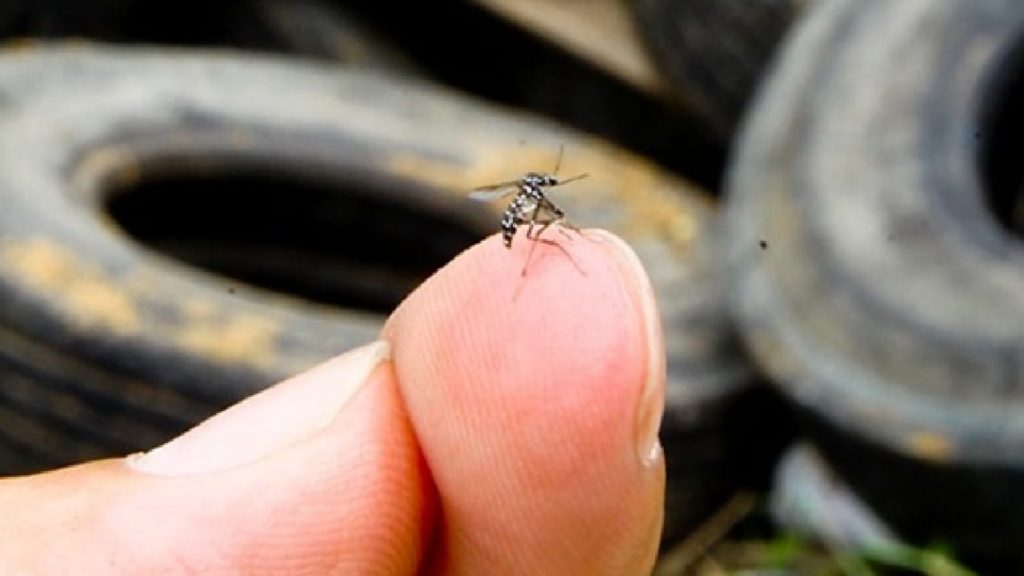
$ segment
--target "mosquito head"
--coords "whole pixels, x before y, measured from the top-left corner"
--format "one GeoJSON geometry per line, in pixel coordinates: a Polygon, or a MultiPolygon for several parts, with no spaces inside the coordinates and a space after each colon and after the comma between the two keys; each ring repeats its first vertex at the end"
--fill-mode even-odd
{"type": "Polygon", "coordinates": [[[545,173],[537,173],[531,172],[523,176],[522,181],[529,186],[540,187],[554,186],[559,184],[559,180],[553,175],[545,173]]]}

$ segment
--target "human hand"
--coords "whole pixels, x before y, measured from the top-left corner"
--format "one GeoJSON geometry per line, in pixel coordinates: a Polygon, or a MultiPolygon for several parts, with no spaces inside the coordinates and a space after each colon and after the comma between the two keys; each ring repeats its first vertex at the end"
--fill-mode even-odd
{"type": "Polygon", "coordinates": [[[466,251],[416,290],[388,320],[381,341],[353,350],[237,404],[162,447],[142,455],[89,463],[33,476],[0,480],[0,563],[5,572],[51,574],[645,574],[652,568],[660,534],[665,468],[656,435],[662,412],[665,376],[664,347],[650,285],[634,254],[619,240],[600,231],[586,231],[587,240],[567,243],[568,256],[552,246],[538,245],[526,278],[519,276],[530,242],[517,243],[510,254],[495,236],[466,251]]]}

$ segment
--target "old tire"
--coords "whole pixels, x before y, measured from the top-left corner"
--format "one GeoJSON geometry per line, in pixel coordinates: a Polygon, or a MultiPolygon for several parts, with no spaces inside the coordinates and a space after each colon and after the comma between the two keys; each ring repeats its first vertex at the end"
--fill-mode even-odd
{"type": "Polygon", "coordinates": [[[641,0],[633,4],[635,16],[651,54],[672,83],[674,89],[684,101],[694,108],[702,119],[723,142],[730,140],[773,54],[791,25],[805,8],[803,0],[641,0]]]}
{"type": "Polygon", "coordinates": [[[971,552],[1020,555],[1024,526],[1024,247],[988,211],[981,159],[999,121],[992,119],[993,107],[1019,70],[1017,54],[1024,24],[1020,3],[1007,0],[906,1],[898,2],[847,0],[816,5],[782,54],[776,70],[751,115],[733,162],[729,182],[728,228],[735,308],[755,356],[806,416],[809,431],[836,469],[904,535],[919,541],[944,540],[971,552]]]}

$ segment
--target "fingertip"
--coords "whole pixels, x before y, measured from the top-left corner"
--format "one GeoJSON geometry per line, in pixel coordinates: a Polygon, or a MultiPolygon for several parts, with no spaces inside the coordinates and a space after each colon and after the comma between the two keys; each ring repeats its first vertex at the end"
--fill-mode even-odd
{"type": "MultiPolygon", "coordinates": [[[[653,299],[645,292],[646,274],[605,233],[585,231],[575,241],[560,241],[562,246],[532,245],[520,236],[509,251],[493,236],[464,253],[429,280],[404,302],[388,323],[385,334],[392,343],[400,387],[440,496],[454,565],[506,556],[518,549],[515,561],[529,563],[529,569],[583,570],[585,566],[632,566],[654,562],[664,481],[663,463],[659,457],[645,465],[639,454],[649,455],[656,444],[649,431],[659,421],[664,387],[664,353],[653,299]],[[524,260],[534,251],[525,277],[519,276],[524,260]]],[[[506,567],[511,570],[527,570],[527,564],[506,567]]]]}
{"type": "Polygon", "coordinates": [[[645,379],[637,409],[636,424],[637,455],[643,465],[652,466],[659,465],[663,455],[658,436],[664,411],[665,391],[667,376],[667,360],[661,321],[653,286],[639,257],[629,245],[619,237],[603,229],[588,230],[589,237],[604,243],[610,249],[610,255],[618,264],[622,272],[622,278],[633,287],[634,301],[637,305],[644,329],[647,362],[645,379]]]}

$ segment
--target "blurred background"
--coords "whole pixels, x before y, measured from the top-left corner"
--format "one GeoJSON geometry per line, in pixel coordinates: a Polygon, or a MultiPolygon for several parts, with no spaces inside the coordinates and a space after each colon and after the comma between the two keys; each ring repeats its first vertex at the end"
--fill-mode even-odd
{"type": "Polygon", "coordinates": [[[669,361],[667,412],[662,432],[669,472],[665,530],[657,575],[1021,574],[1024,570],[1024,289],[1021,127],[1023,1],[1001,0],[449,0],[428,3],[352,0],[97,1],[1,0],[0,13],[0,474],[21,474],[155,446],[243,396],[374,336],[386,314],[417,284],[462,250],[495,230],[502,207],[473,204],[466,191],[538,170],[590,176],[553,194],[577,224],[612,229],[631,243],[649,270],[662,307],[669,361]]]}

